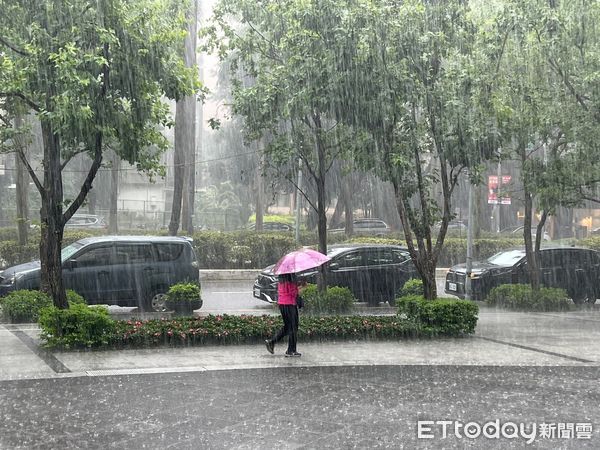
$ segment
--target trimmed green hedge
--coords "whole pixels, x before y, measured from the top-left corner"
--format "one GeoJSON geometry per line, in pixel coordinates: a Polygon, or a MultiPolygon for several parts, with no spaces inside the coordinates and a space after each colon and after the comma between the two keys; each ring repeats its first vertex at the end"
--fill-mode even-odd
{"type": "Polygon", "coordinates": [[[88,307],[86,304],[73,304],[67,309],[59,309],[53,306],[43,308],[40,312],[39,324],[41,329],[40,337],[48,347],[68,349],[74,348],[97,347],[106,346],[115,340],[115,322],[109,315],[107,308],[100,306],[88,307]]]}
{"type": "MultiPolygon", "coordinates": [[[[67,310],[58,310],[53,307],[43,308],[40,323],[42,330],[41,337],[47,347],[67,349],[97,347],[137,348],[164,345],[176,346],[187,345],[257,343],[274,334],[283,325],[280,316],[251,316],[213,315],[195,318],[189,317],[143,321],[112,321],[103,310],[96,308],[82,309],[78,304],[67,310]]],[[[473,331],[476,317],[469,332],[466,325],[466,319],[453,309],[442,305],[433,309],[433,314],[437,319],[431,323],[422,324],[412,318],[403,318],[399,316],[336,316],[316,317],[306,316],[300,321],[299,338],[305,341],[335,339],[396,339],[412,337],[456,336],[473,331]],[[451,317],[441,320],[437,315],[451,312],[451,317]],[[452,320],[460,320],[457,325],[452,320]]]]}
{"type": "MultiPolygon", "coordinates": [[[[38,321],[41,309],[52,305],[52,299],[46,294],[37,290],[17,290],[9,293],[6,297],[0,298],[0,304],[2,307],[2,314],[12,323],[34,323],[38,321]]],[[[87,305],[83,297],[72,290],[66,290],[67,300],[70,305],[79,304],[87,305]]]]}
{"type": "Polygon", "coordinates": [[[408,319],[412,320],[425,330],[433,333],[437,332],[446,335],[453,335],[470,334],[474,333],[478,318],[478,314],[479,308],[475,303],[463,300],[447,300],[443,299],[433,300],[427,300],[421,296],[414,295],[399,298],[396,301],[399,315],[405,315],[408,319]]]}
{"type": "Polygon", "coordinates": [[[518,284],[505,284],[492,289],[486,299],[488,305],[511,310],[522,311],[567,311],[573,309],[573,305],[569,300],[568,294],[563,289],[549,288],[543,287],[535,294],[530,285],[518,284]]]}
{"type": "Polygon", "coordinates": [[[324,293],[320,293],[316,285],[312,284],[302,290],[301,295],[304,301],[304,311],[310,314],[320,314],[345,313],[349,312],[356,301],[356,299],[350,289],[336,286],[328,287],[324,293]]]}
{"type": "Polygon", "coordinates": [[[32,290],[18,290],[9,293],[8,295],[0,299],[0,303],[2,307],[2,314],[12,323],[16,323],[37,322],[41,309],[52,305],[52,300],[48,295],[40,291],[32,290]]]}

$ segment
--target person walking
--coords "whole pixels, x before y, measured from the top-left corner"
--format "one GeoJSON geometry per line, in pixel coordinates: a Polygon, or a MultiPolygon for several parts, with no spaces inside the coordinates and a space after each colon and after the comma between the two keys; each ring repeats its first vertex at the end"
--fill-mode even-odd
{"type": "Polygon", "coordinates": [[[297,352],[297,338],[299,322],[298,305],[298,299],[300,291],[298,282],[295,274],[281,274],[278,278],[278,303],[283,321],[283,327],[270,339],[265,340],[266,348],[273,355],[275,344],[281,340],[284,336],[288,336],[288,347],[285,353],[285,357],[300,357],[301,353],[297,352]]]}

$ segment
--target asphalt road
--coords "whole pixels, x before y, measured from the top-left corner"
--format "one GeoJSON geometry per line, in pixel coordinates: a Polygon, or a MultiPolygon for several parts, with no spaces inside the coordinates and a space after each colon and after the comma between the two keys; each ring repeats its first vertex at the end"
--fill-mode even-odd
{"type": "MultiPolygon", "coordinates": [[[[241,449],[466,448],[504,449],[509,448],[598,448],[600,444],[598,429],[598,406],[600,402],[600,367],[504,367],[474,366],[363,366],[359,367],[303,367],[74,378],[0,382],[0,449],[57,449],[85,448],[90,449],[122,448],[127,449],[241,449]],[[467,437],[462,429],[466,424],[475,423],[482,427],[488,422],[506,428],[496,437],[467,437]],[[429,425],[439,421],[450,421],[445,439],[442,425],[429,425]],[[573,433],[559,438],[559,424],[573,433]],[[524,427],[526,433],[514,432],[509,423],[524,427]],[[551,428],[555,438],[543,437],[542,430],[551,428]],[[431,438],[419,438],[419,421],[423,421],[420,435],[431,438]]],[[[478,427],[469,424],[470,435],[475,436],[478,427]]],[[[493,428],[488,428],[488,435],[494,436],[493,428]]]]}
{"type": "MultiPolygon", "coordinates": [[[[266,302],[253,297],[252,292],[253,281],[202,281],[202,295],[204,302],[201,312],[206,313],[215,313],[240,312],[255,313],[262,312],[267,313],[272,310],[272,306],[266,302]]],[[[444,297],[444,278],[437,278],[438,294],[444,297]]]]}

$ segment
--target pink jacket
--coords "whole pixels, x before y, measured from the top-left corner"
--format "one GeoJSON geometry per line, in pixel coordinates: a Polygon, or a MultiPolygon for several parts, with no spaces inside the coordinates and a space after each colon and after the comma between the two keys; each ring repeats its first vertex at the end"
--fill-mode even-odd
{"type": "Polygon", "coordinates": [[[296,299],[298,295],[299,291],[297,284],[289,281],[278,282],[278,304],[283,305],[296,305],[296,299]]]}

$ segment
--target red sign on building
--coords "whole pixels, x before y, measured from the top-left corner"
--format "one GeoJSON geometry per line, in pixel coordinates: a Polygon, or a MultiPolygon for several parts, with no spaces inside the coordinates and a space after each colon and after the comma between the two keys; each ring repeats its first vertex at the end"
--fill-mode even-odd
{"type": "Polygon", "coordinates": [[[499,198],[498,194],[501,190],[502,185],[506,185],[510,183],[511,179],[509,175],[501,177],[501,184],[499,185],[498,176],[494,175],[490,175],[488,178],[488,204],[502,204],[511,205],[511,199],[508,195],[507,197],[505,192],[502,192],[503,196],[499,198]]]}

